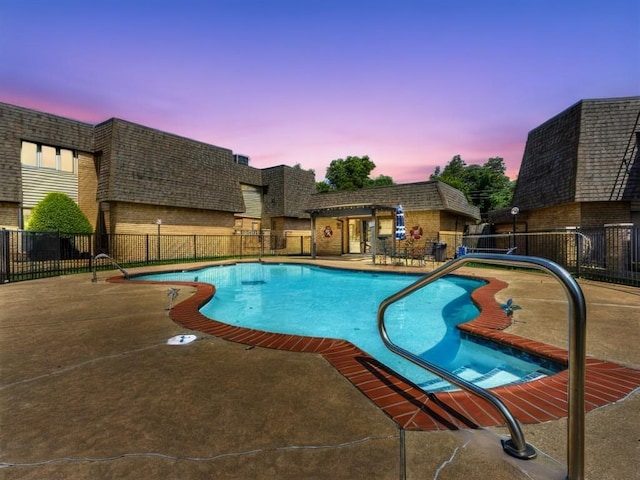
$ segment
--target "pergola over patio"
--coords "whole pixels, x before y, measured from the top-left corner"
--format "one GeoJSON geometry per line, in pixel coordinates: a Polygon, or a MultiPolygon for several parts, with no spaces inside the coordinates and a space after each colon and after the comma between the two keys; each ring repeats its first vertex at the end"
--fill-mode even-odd
{"type": "MultiPolygon", "coordinates": [[[[355,204],[333,205],[305,210],[305,212],[310,214],[311,218],[312,246],[311,254],[314,259],[316,258],[316,221],[317,217],[332,218],[359,216],[365,216],[372,217],[374,222],[374,232],[378,232],[379,226],[377,213],[382,211],[387,212],[395,212],[397,207],[392,206],[368,203],[357,203],[355,204]]],[[[376,242],[372,240],[370,252],[374,261],[376,256],[376,242]]]]}

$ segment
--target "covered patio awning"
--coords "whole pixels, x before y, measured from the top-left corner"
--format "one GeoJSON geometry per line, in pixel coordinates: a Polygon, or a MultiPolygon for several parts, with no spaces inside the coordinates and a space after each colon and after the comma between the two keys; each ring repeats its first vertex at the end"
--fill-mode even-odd
{"type": "MultiPolygon", "coordinates": [[[[355,204],[333,205],[304,210],[311,215],[312,249],[312,258],[316,258],[316,217],[328,217],[332,218],[360,216],[369,216],[373,217],[375,224],[375,232],[378,228],[376,212],[396,212],[396,206],[383,205],[367,203],[359,203],[355,204]]],[[[371,242],[371,253],[374,260],[376,255],[375,246],[375,242],[371,242]]]]}
{"type": "Polygon", "coordinates": [[[333,217],[356,216],[362,216],[367,215],[374,216],[377,211],[395,211],[396,207],[394,206],[380,205],[368,203],[361,203],[357,204],[336,205],[304,210],[313,217],[333,217]]]}

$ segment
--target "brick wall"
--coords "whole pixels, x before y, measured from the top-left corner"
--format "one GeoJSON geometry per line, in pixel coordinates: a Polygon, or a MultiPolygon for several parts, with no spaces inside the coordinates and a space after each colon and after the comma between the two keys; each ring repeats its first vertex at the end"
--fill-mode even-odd
{"type": "Polygon", "coordinates": [[[311,223],[310,219],[283,217],[281,222],[282,228],[280,231],[288,230],[286,231],[294,231],[296,235],[311,235],[311,223]]]}
{"type": "MultiPolygon", "coordinates": [[[[452,256],[455,249],[455,240],[450,245],[447,239],[455,237],[455,228],[456,216],[437,210],[430,211],[419,211],[405,212],[406,234],[408,239],[394,243],[396,248],[400,249],[410,246],[414,248],[421,248],[436,241],[447,241],[452,256]],[[415,233],[422,232],[419,239],[411,239],[411,232],[415,228],[415,233]]],[[[348,232],[341,229],[342,223],[338,219],[318,217],[316,223],[317,255],[339,255],[343,253],[343,245],[348,245],[348,232]],[[328,238],[323,234],[327,225],[332,229],[333,235],[328,238]]],[[[464,225],[460,219],[458,226],[458,235],[461,239],[464,229],[464,225]]],[[[392,239],[395,232],[391,232],[392,239]]]]}
{"type": "MultiPolygon", "coordinates": [[[[541,231],[559,229],[567,227],[579,227],[583,228],[596,227],[601,227],[606,224],[626,223],[631,222],[630,207],[628,202],[595,202],[575,203],[555,206],[528,212],[528,221],[526,226],[529,231],[541,231]]],[[[505,224],[497,231],[512,231],[512,226],[505,224]]],[[[524,231],[525,225],[518,223],[518,231],[524,231]]]]}
{"type": "Polygon", "coordinates": [[[629,202],[589,202],[581,204],[581,221],[580,226],[584,228],[591,227],[601,227],[607,224],[629,223],[632,221],[631,210],[629,202]]]}
{"type": "Polygon", "coordinates": [[[345,237],[348,235],[347,229],[342,230],[342,222],[333,218],[316,218],[316,254],[321,256],[326,255],[341,255],[343,252],[343,245],[348,245],[348,238],[345,237]],[[331,232],[327,229],[328,226],[331,232]]]}
{"type": "Polygon", "coordinates": [[[98,220],[99,205],[96,200],[98,182],[95,164],[93,154],[82,152],[78,152],[78,203],[79,207],[91,224],[95,233],[98,220]]]}
{"type": "Polygon", "coordinates": [[[15,203],[7,202],[0,202],[0,228],[17,229],[19,225],[19,204],[15,203]]]}
{"type": "Polygon", "coordinates": [[[111,223],[111,233],[156,234],[158,230],[157,219],[161,219],[162,223],[160,227],[162,234],[176,234],[191,235],[195,234],[208,235],[228,235],[233,233],[235,220],[232,213],[180,208],[128,203],[116,203],[110,205],[108,217],[111,223]]]}
{"type": "Polygon", "coordinates": [[[435,210],[433,211],[415,211],[405,212],[405,220],[407,235],[408,235],[413,227],[418,227],[422,229],[422,242],[425,239],[436,239],[441,226],[440,225],[440,211],[435,210]]]}
{"type": "MultiPolygon", "coordinates": [[[[528,212],[528,231],[539,231],[550,230],[568,227],[580,226],[581,218],[581,211],[579,203],[570,203],[572,204],[559,205],[532,211],[528,212]]],[[[511,226],[508,231],[511,231],[511,226]]]]}

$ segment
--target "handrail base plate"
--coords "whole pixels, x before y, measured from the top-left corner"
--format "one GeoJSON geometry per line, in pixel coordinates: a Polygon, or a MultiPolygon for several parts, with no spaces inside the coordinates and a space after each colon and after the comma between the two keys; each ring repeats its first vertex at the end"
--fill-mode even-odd
{"type": "Polygon", "coordinates": [[[506,453],[518,459],[525,460],[529,460],[537,458],[537,453],[535,449],[531,446],[529,444],[525,444],[525,448],[524,451],[521,451],[516,448],[511,439],[503,439],[501,441],[503,449],[506,453]]]}

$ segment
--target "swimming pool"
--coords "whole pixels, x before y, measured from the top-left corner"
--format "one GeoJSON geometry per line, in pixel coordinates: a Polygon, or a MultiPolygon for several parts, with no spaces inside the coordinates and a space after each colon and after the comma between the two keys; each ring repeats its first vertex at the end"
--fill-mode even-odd
{"type": "MultiPolygon", "coordinates": [[[[377,329],[376,314],[380,301],[417,280],[417,275],[331,269],[299,264],[275,264],[241,263],[190,271],[175,272],[135,277],[142,280],[157,280],[198,281],[215,285],[217,294],[200,310],[203,315],[227,324],[271,332],[347,340],[426,391],[438,391],[454,389],[450,384],[390,351],[384,346],[377,329]]],[[[456,325],[472,320],[480,313],[469,296],[472,291],[482,285],[485,281],[456,276],[447,276],[389,307],[385,315],[388,333],[394,343],[485,388],[508,384],[552,374],[558,371],[531,361],[526,361],[485,345],[463,339],[456,325]]]]}

